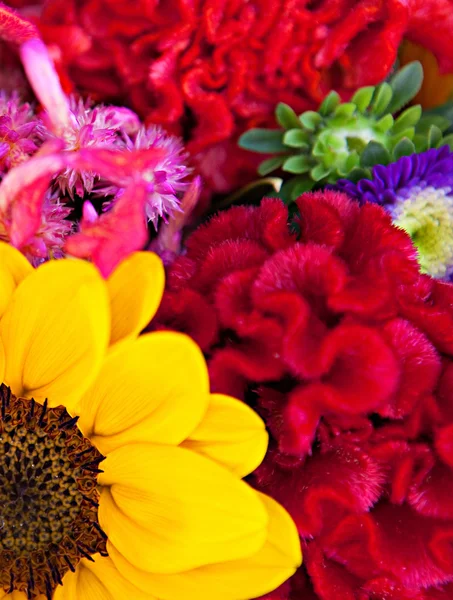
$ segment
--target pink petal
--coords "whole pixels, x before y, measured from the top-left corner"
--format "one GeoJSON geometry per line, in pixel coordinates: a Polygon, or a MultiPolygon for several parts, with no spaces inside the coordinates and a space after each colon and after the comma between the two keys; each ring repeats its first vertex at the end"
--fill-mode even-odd
{"type": "Polygon", "coordinates": [[[94,222],[83,219],[81,225],[80,232],[69,238],[66,243],[65,250],[74,256],[84,258],[90,258],[106,278],[122,260],[131,253],[144,247],[148,237],[145,213],[145,206],[147,195],[146,184],[130,186],[117,201],[112,210],[102,215],[94,222]]]}
{"type": "Polygon", "coordinates": [[[18,195],[12,207],[12,221],[9,234],[11,243],[19,249],[31,241],[41,224],[42,209],[46,193],[49,187],[52,175],[46,172],[44,175],[35,180],[30,184],[24,187],[18,195]]]}
{"type": "Polygon", "coordinates": [[[36,95],[47,112],[52,126],[56,134],[60,134],[70,123],[70,113],[68,100],[62,88],[53,63],[48,53],[46,46],[40,39],[36,37],[23,43],[20,49],[20,55],[28,79],[36,95]]]}

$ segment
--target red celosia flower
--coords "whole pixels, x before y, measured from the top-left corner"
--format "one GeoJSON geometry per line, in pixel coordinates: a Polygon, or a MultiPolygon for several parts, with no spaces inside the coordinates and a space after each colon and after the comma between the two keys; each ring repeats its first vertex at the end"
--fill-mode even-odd
{"type": "Polygon", "coordinates": [[[345,97],[358,87],[379,82],[387,75],[395,60],[398,47],[404,36],[435,52],[444,70],[453,70],[453,50],[449,40],[453,22],[453,0],[258,0],[182,0],[159,2],[120,0],[46,0],[38,25],[61,69],[68,73],[77,87],[96,99],[127,103],[152,123],[160,123],[173,132],[186,135],[189,149],[198,161],[202,173],[213,189],[221,191],[234,187],[242,170],[250,170],[252,156],[226,151],[244,129],[260,124],[271,125],[276,101],[287,102],[300,111],[313,107],[333,87],[345,97]]]}
{"type": "Polygon", "coordinates": [[[213,218],[187,238],[187,253],[177,259],[169,270],[164,302],[151,328],[171,328],[188,333],[200,344],[209,362],[212,390],[237,395],[253,406],[265,418],[272,440],[266,460],[253,476],[254,484],[284,504],[296,521],[305,551],[305,566],[294,579],[269,596],[267,600],[449,600],[453,594],[453,287],[420,274],[410,237],[392,225],[389,217],[378,205],[360,205],[338,192],[320,192],[302,195],[297,202],[300,215],[289,223],[286,206],[278,199],[265,199],[259,207],[236,207],[213,218]]]}

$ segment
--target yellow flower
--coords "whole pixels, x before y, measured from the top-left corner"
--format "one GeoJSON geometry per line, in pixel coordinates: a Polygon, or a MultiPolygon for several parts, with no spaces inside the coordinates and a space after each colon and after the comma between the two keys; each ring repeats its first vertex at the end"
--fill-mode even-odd
{"type": "Polygon", "coordinates": [[[257,492],[240,479],[261,463],[268,442],[263,423],[244,403],[222,395],[210,394],[207,367],[199,348],[188,337],[168,331],[137,336],[158,307],[165,283],[161,261],[151,253],[137,253],[122,263],[106,283],[87,262],[69,259],[47,263],[34,271],[17,250],[0,243],[0,381],[5,382],[0,389],[0,585],[0,600],[246,600],[269,592],[294,573],[301,560],[298,532],[289,516],[276,502],[257,492]]]}

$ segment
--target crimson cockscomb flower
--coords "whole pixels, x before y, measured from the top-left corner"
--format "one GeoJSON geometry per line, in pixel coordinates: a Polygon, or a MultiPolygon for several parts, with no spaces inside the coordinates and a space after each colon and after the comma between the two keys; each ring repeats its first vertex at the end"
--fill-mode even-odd
{"type": "Polygon", "coordinates": [[[378,204],[356,202],[340,192],[328,191],[302,195],[297,202],[298,214],[288,222],[288,210],[279,199],[266,199],[258,207],[237,206],[213,218],[187,238],[186,251],[169,269],[167,289],[161,309],[150,329],[168,328],[186,332],[198,342],[207,356],[213,390],[239,396],[263,416],[273,439],[265,461],[253,476],[254,485],[282,502],[296,522],[304,547],[305,565],[290,582],[269,596],[269,600],[407,600],[449,600],[453,583],[453,286],[420,273],[415,249],[407,233],[391,224],[391,217],[378,204]]]}
{"type": "Polygon", "coordinates": [[[211,0],[167,2],[116,0],[46,0],[38,24],[45,40],[53,50],[61,68],[79,90],[101,101],[112,101],[130,106],[151,123],[159,123],[188,140],[188,146],[208,184],[217,191],[232,189],[246,172],[249,178],[254,171],[249,154],[246,159],[241,151],[232,152],[237,134],[256,125],[272,125],[276,101],[286,102],[299,112],[316,106],[332,87],[347,97],[359,87],[378,83],[387,76],[396,58],[398,48],[403,38],[410,39],[435,52],[444,71],[453,71],[453,52],[449,39],[453,21],[453,0],[321,0],[313,3],[302,0],[211,0]]]}

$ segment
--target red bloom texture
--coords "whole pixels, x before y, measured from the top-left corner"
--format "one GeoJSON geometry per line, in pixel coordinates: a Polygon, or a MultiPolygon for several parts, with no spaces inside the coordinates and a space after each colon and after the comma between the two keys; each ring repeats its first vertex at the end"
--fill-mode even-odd
{"type": "Polygon", "coordinates": [[[201,346],[207,358],[213,391],[234,394],[252,405],[264,417],[272,439],[264,464],[253,474],[252,483],[280,501],[296,520],[304,550],[304,567],[267,600],[448,600],[453,596],[453,286],[420,274],[410,237],[392,225],[389,216],[376,204],[359,205],[344,194],[330,191],[303,194],[297,201],[299,215],[288,222],[287,207],[278,199],[264,199],[259,207],[233,207],[199,228],[187,239],[187,252],[171,265],[162,306],[150,329],[169,328],[189,333],[201,346]]]}
{"type": "MultiPolygon", "coordinates": [[[[347,98],[357,87],[379,83],[386,76],[394,63],[400,42],[405,37],[433,51],[437,56],[444,71],[453,71],[453,51],[449,35],[453,27],[453,0],[134,0],[46,0],[39,21],[39,28],[68,84],[68,75],[78,89],[97,100],[128,104],[149,122],[162,124],[171,132],[183,136],[207,184],[214,190],[222,192],[232,189],[246,177],[251,178],[256,163],[253,155],[235,149],[238,134],[255,125],[274,125],[273,114],[277,101],[287,102],[300,112],[316,105],[332,87],[347,98]]],[[[23,0],[10,0],[12,5],[23,6],[23,0]]]]}

